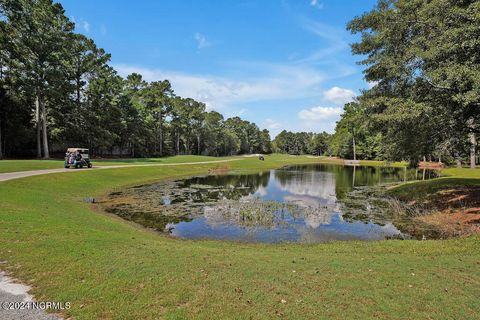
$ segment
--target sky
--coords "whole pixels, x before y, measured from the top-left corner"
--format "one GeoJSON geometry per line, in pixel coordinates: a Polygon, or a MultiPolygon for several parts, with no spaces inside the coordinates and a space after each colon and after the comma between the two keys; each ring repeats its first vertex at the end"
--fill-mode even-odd
{"type": "Polygon", "coordinates": [[[76,24],[76,31],[89,37],[113,56],[110,63],[123,77],[133,72],[141,73],[146,81],[170,80],[176,95],[193,98],[206,104],[208,110],[215,110],[227,117],[239,116],[269,130],[273,137],[283,129],[294,131],[333,132],[345,104],[369,86],[362,74],[363,67],[357,64],[361,57],[351,55],[350,44],[359,40],[358,35],[352,35],[346,29],[346,25],[352,18],[372,9],[377,1],[371,0],[186,0],[179,1],[148,0],[60,0],[67,14],[76,24]]]}

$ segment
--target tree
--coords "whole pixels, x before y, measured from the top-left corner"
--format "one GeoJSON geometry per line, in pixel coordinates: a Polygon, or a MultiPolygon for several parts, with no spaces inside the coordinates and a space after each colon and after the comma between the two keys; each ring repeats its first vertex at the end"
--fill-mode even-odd
{"type": "Polygon", "coordinates": [[[122,117],[121,147],[127,146],[132,157],[139,155],[145,155],[149,153],[144,142],[143,141],[149,134],[144,122],[143,114],[145,110],[141,100],[142,90],[146,87],[147,83],[143,80],[141,75],[136,73],[131,73],[123,82],[123,89],[118,103],[121,111],[122,117]]]}
{"type": "Polygon", "coordinates": [[[387,141],[396,141],[396,148],[404,148],[404,153],[388,151],[391,157],[407,156],[413,161],[418,161],[419,157],[433,154],[436,145],[453,138],[458,140],[468,136],[470,141],[471,162],[474,167],[476,141],[475,136],[480,130],[476,124],[480,122],[480,70],[479,66],[480,54],[478,43],[480,8],[477,1],[436,1],[380,0],[374,10],[352,20],[348,25],[348,29],[354,33],[362,33],[361,41],[352,45],[352,52],[367,57],[359,63],[367,66],[364,72],[367,80],[376,82],[375,86],[362,94],[363,103],[376,118],[388,121],[382,124],[389,128],[384,131],[387,141]]]}
{"type": "Polygon", "coordinates": [[[261,145],[260,147],[261,153],[269,154],[272,153],[272,144],[269,131],[266,129],[265,129],[261,131],[260,136],[261,145]]]}
{"type": "Polygon", "coordinates": [[[162,81],[157,81],[149,83],[143,92],[143,100],[147,110],[150,114],[156,121],[156,128],[158,132],[158,138],[157,142],[158,148],[158,154],[163,157],[164,139],[164,134],[163,130],[164,122],[166,116],[170,110],[170,98],[172,97],[173,93],[170,82],[167,80],[162,81]]]}
{"type": "Polygon", "coordinates": [[[35,93],[35,118],[37,129],[37,156],[41,157],[41,145],[40,140],[42,141],[44,158],[49,158],[48,131],[48,110],[47,106],[48,100],[48,93],[63,80],[63,57],[67,54],[64,50],[68,37],[73,33],[74,25],[64,14],[64,10],[60,4],[55,4],[50,0],[4,0],[2,4],[2,12],[8,22],[5,25],[8,49],[11,53],[10,58],[16,61],[17,66],[29,81],[35,93]]]}
{"type": "Polygon", "coordinates": [[[321,132],[321,133],[313,135],[311,142],[308,148],[308,153],[311,154],[320,156],[321,155],[330,155],[332,154],[330,146],[331,135],[325,132],[321,132]]]}

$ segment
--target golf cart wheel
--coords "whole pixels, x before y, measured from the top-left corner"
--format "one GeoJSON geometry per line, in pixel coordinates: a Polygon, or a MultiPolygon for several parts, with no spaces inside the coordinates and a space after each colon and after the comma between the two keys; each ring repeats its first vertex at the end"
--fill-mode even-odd
{"type": "Polygon", "coordinates": [[[92,164],[90,162],[88,165],[88,168],[92,168],[92,164]]]}
{"type": "Polygon", "coordinates": [[[70,168],[70,166],[66,166],[68,165],[64,166],[66,168],[70,168]]]}
{"type": "Polygon", "coordinates": [[[79,164],[75,164],[75,169],[78,169],[79,168],[79,164]]]}

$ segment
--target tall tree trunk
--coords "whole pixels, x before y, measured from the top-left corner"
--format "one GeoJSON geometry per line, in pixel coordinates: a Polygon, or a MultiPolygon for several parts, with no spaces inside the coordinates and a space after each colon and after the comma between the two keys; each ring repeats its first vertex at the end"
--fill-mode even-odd
{"type": "Polygon", "coordinates": [[[37,138],[36,136],[37,144],[37,158],[41,158],[42,157],[41,144],[41,123],[40,108],[39,97],[37,93],[35,104],[36,106],[35,112],[36,130],[37,138]]]}
{"type": "Polygon", "coordinates": [[[43,158],[46,159],[50,158],[49,153],[48,139],[47,128],[47,118],[46,109],[44,103],[43,98],[39,99],[40,111],[41,115],[42,129],[42,138],[43,142],[44,156],[43,158]]]}
{"type": "Polygon", "coordinates": [[[467,123],[468,127],[470,130],[469,136],[470,144],[470,168],[475,169],[476,167],[476,147],[477,141],[476,143],[475,126],[475,122],[473,118],[470,118],[467,123]]]}
{"type": "Polygon", "coordinates": [[[76,84],[76,101],[78,106],[80,106],[81,102],[81,78],[79,77],[77,77],[76,84]]]}
{"type": "Polygon", "coordinates": [[[2,134],[1,119],[0,120],[0,159],[3,159],[3,151],[2,138],[2,134]]]}
{"type": "Polygon", "coordinates": [[[180,141],[179,132],[177,128],[176,133],[175,151],[176,155],[178,155],[180,151],[179,152],[180,146],[180,141]]]}
{"type": "Polygon", "coordinates": [[[353,160],[356,161],[356,147],[355,138],[354,134],[352,134],[353,150],[353,160]]]}
{"type": "Polygon", "coordinates": [[[200,147],[201,149],[201,138],[199,133],[197,136],[197,153],[199,156],[201,152],[200,147]]]}
{"type": "Polygon", "coordinates": [[[470,138],[470,145],[471,143],[470,150],[470,168],[475,169],[476,167],[476,137],[474,132],[472,132],[469,134],[470,138]]]}
{"type": "Polygon", "coordinates": [[[163,156],[163,116],[164,115],[160,114],[159,123],[159,155],[162,156],[163,156]]]}

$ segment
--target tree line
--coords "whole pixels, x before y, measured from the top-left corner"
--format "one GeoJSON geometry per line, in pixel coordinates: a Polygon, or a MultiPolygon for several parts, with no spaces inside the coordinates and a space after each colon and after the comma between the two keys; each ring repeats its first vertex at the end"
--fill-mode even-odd
{"type": "Polygon", "coordinates": [[[353,53],[363,57],[360,64],[365,66],[365,78],[373,84],[372,88],[362,92],[356,101],[345,105],[344,112],[336,127],[332,142],[335,155],[347,158],[354,157],[354,144],[358,158],[371,159],[408,160],[413,164],[424,159],[461,164],[465,161],[475,168],[480,126],[480,1],[447,1],[441,0],[421,1],[399,0],[380,0],[373,10],[353,19],[346,27],[353,33],[361,35],[361,40],[351,46],[353,53]]]}
{"type": "Polygon", "coordinates": [[[320,156],[324,155],[333,156],[333,151],[331,147],[331,143],[332,135],[325,132],[318,133],[308,132],[292,132],[284,130],[275,137],[272,143],[273,152],[284,153],[295,155],[307,154],[320,156]]]}
{"type": "Polygon", "coordinates": [[[109,65],[110,55],[96,45],[93,40],[75,32],[75,24],[66,15],[61,5],[50,0],[1,0],[0,5],[0,156],[26,156],[34,154],[38,157],[49,158],[51,149],[62,150],[69,146],[88,147],[93,155],[115,155],[136,157],[184,154],[198,154],[219,156],[240,153],[270,153],[272,149],[269,130],[260,130],[257,125],[236,117],[225,119],[223,115],[215,111],[207,111],[205,103],[176,95],[169,80],[145,82],[141,75],[134,73],[123,78],[109,65]]]}

